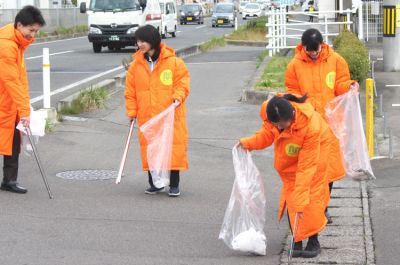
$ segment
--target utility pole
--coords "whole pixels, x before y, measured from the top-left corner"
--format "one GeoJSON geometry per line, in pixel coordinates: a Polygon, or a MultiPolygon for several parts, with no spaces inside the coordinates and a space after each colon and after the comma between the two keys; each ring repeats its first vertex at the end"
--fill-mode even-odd
{"type": "Polygon", "coordinates": [[[384,18],[383,25],[383,55],[384,71],[391,72],[396,71],[400,71],[400,14],[400,0],[384,0],[383,11],[384,18]]]}

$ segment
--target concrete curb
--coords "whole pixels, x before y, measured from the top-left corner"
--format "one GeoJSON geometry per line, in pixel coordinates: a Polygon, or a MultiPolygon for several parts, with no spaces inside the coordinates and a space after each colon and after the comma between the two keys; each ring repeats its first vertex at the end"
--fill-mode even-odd
{"type": "Polygon", "coordinates": [[[260,41],[247,41],[237,40],[233,40],[225,39],[226,43],[230,45],[241,46],[259,47],[266,47],[268,44],[268,42],[260,41]]]}
{"type": "Polygon", "coordinates": [[[88,35],[88,32],[82,32],[84,33],[79,33],[69,34],[61,36],[50,36],[36,39],[35,42],[35,43],[39,43],[51,41],[61,40],[73,38],[83,37],[88,35]]]}
{"type": "Polygon", "coordinates": [[[363,216],[364,226],[365,243],[365,247],[367,262],[366,264],[371,265],[375,265],[375,255],[373,239],[371,220],[369,206],[369,198],[366,185],[367,187],[366,181],[362,181],[361,184],[361,188],[363,216]]]}

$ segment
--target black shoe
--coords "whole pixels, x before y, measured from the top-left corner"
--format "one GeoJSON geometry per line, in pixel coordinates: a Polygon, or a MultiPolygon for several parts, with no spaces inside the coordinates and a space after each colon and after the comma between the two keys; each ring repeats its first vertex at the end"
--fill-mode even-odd
{"type": "Polygon", "coordinates": [[[307,243],[307,245],[305,249],[303,250],[302,255],[303,258],[313,258],[317,256],[321,253],[321,250],[319,242],[317,237],[313,236],[314,237],[310,237],[307,243]]]}
{"type": "Polygon", "coordinates": [[[303,250],[302,241],[298,242],[297,241],[294,245],[292,256],[294,258],[301,257],[302,255],[303,250]]]}
{"type": "Polygon", "coordinates": [[[333,222],[333,220],[331,216],[328,211],[328,209],[326,209],[325,214],[326,217],[328,221],[328,224],[332,224],[333,222]]]}
{"type": "Polygon", "coordinates": [[[145,190],[145,193],[148,194],[153,195],[158,193],[164,191],[164,187],[160,188],[157,188],[153,186],[145,190]]]}
{"type": "Polygon", "coordinates": [[[24,188],[18,185],[19,184],[15,181],[10,181],[8,182],[2,182],[0,189],[5,191],[9,191],[14,193],[23,194],[27,193],[27,189],[24,188]]]}
{"type": "Polygon", "coordinates": [[[180,192],[179,187],[171,187],[169,191],[169,196],[172,197],[176,197],[180,196],[180,192]]]}

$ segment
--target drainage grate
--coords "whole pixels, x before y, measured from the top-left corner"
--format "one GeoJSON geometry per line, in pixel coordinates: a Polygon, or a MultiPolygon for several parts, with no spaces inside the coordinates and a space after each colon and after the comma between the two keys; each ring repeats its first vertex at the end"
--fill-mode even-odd
{"type": "Polygon", "coordinates": [[[72,180],[85,180],[89,181],[94,180],[103,180],[114,179],[116,178],[118,173],[117,171],[109,170],[77,170],[75,171],[67,171],[56,174],[56,176],[63,179],[72,180]]]}

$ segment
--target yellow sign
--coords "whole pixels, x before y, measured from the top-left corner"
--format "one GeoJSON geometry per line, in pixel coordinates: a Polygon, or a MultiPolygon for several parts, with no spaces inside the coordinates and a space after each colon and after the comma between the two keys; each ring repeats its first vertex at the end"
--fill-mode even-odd
{"type": "Polygon", "coordinates": [[[334,89],[336,78],[336,72],[329,72],[326,77],[326,84],[330,89],[334,89]]]}
{"type": "Polygon", "coordinates": [[[400,28],[400,5],[396,5],[396,28],[400,28]]]}
{"type": "Polygon", "coordinates": [[[285,150],[286,154],[291,157],[299,156],[298,155],[300,150],[300,146],[296,144],[288,144],[287,146],[286,144],[285,150]]]}
{"type": "Polygon", "coordinates": [[[173,74],[171,70],[165,70],[161,73],[160,77],[160,81],[165,85],[168,86],[173,84],[173,74]]]}

